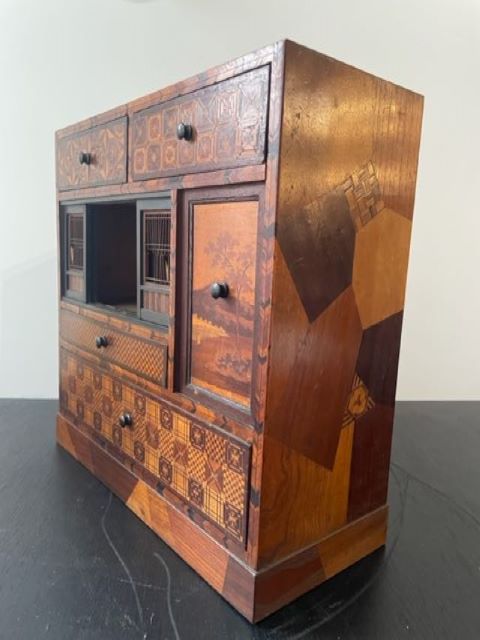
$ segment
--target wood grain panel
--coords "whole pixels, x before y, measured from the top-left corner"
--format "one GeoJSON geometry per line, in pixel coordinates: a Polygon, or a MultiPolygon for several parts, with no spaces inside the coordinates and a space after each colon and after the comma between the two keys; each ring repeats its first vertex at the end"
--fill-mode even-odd
{"type": "Polygon", "coordinates": [[[396,389],[401,332],[403,319],[403,312],[399,312],[366,330],[363,334],[358,357],[357,371],[360,377],[365,384],[373,400],[377,403],[393,407],[395,403],[395,395],[396,389]]]}
{"type": "Polygon", "coordinates": [[[421,129],[423,106],[423,97],[389,82],[378,81],[377,90],[372,159],[378,169],[378,178],[381,185],[385,205],[411,220],[413,216],[418,158],[418,152],[421,129]]]}
{"type": "Polygon", "coordinates": [[[341,529],[311,546],[296,553],[282,561],[257,573],[255,584],[255,605],[254,620],[258,621],[334,575],[385,544],[388,512],[387,507],[383,507],[341,529]]]}
{"type": "Polygon", "coordinates": [[[360,318],[364,329],[398,312],[403,311],[409,253],[411,229],[411,221],[387,208],[383,208],[370,222],[357,232],[353,270],[353,288],[360,318]]]}
{"type": "Polygon", "coordinates": [[[275,263],[275,280],[273,300],[274,316],[271,339],[271,364],[267,410],[274,437],[292,449],[326,468],[333,468],[341,429],[344,409],[350,391],[362,335],[362,330],[351,286],[341,294],[315,322],[310,323],[281,251],[277,248],[275,263]]]}
{"type": "Polygon", "coordinates": [[[329,470],[273,439],[265,438],[264,466],[270,471],[265,475],[262,487],[262,507],[260,517],[260,529],[259,552],[262,564],[273,562],[276,558],[285,557],[295,550],[304,548],[314,540],[326,535],[343,526],[347,521],[349,498],[349,485],[354,426],[353,421],[342,430],[333,469],[329,470]]]}
{"type": "Polygon", "coordinates": [[[393,407],[378,405],[355,422],[355,435],[353,447],[348,515],[348,520],[352,521],[377,508],[385,503],[387,498],[390,456],[393,424],[393,407]]]}

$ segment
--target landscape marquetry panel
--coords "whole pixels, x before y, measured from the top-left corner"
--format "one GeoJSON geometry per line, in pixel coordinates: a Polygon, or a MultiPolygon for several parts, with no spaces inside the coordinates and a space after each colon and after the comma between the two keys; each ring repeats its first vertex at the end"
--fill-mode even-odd
{"type": "Polygon", "coordinates": [[[130,459],[150,472],[147,479],[161,494],[167,488],[236,541],[244,542],[246,538],[247,516],[247,503],[250,463],[250,446],[222,432],[214,427],[184,414],[134,388],[62,349],[60,373],[60,408],[62,413],[76,424],[84,427],[95,439],[104,438],[130,459]],[[130,413],[133,423],[131,427],[120,427],[119,418],[124,413],[130,413]]]}
{"type": "Polygon", "coordinates": [[[244,406],[250,406],[254,330],[258,201],[233,201],[194,204],[192,216],[193,245],[191,317],[190,381],[195,385],[227,398],[244,406]],[[229,288],[228,297],[214,300],[211,295],[212,282],[227,283],[229,288]]]}

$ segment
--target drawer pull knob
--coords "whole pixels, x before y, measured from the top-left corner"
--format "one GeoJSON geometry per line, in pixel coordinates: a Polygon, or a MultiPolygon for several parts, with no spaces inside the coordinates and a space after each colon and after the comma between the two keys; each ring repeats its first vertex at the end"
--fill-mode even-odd
{"type": "Polygon", "coordinates": [[[211,295],[214,299],[223,298],[227,298],[229,294],[229,287],[227,283],[214,282],[211,287],[211,295]]]}
{"type": "Polygon", "coordinates": [[[85,152],[80,152],[79,156],[79,160],[80,164],[84,164],[89,165],[91,164],[92,157],[91,153],[85,152]]]}
{"type": "Polygon", "coordinates": [[[129,427],[133,426],[133,419],[131,414],[127,412],[124,412],[119,418],[119,423],[122,428],[129,427]]]}
{"type": "Polygon", "coordinates": [[[180,140],[188,140],[186,141],[192,140],[193,136],[193,129],[192,125],[186,124],[182,122],[177,125],[177,138],[180,140]]]}
{"type": "Polygon", "coordinates": [[[109,343],[108,338],[105,336],[97,336],[95,339],[95,344],[98,349],[107,347],[109,343]]]}

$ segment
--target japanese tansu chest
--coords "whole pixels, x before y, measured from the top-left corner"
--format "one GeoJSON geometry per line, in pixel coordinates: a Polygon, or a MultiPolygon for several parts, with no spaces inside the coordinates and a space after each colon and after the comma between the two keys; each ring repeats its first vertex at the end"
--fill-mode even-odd
{"type": "Polygon", "coordinates": [[[423,103],[419,95],[289,41],[284,41],[57,132],[56,141],[60,292],[60,406],[57,423],[57,441],[118,495],[133,511],[250,621],[257,621],[384,544],[387,521],[386,501],[397,371],[423,103]]]}

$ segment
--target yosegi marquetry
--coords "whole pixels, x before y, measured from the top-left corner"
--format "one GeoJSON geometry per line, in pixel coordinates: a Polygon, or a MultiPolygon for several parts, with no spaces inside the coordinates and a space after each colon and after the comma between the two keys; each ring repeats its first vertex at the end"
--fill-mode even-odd
{"type": "Polygon", "coordinates": [[[56,152],[57,160],[57,185],[59,190],[66,190],[110,184],[119,184],[126,181],[127,171],[127,119],[123,117],[114,121],[79,133],[75,133],[58,139],[56,152]],[[81,153],[91,154],[91,164],[79,163],[79,157],[81,153]]]}
{"type": "Polygon", "coordinates": [[[261,163],[265,156],[269,71],[268,66],[260,68],[156,106],[134,113],[132,117],[132,174],[134,180],[144,180],[150,178],[261,163]],[[193,127],[193,138],[189,141],[177,140],[177,125],[182,122],[187,123],[193,127]]]}
{"type": "Polygon", "coordinates": [[[61,239],[60,400],[57,441],[111,489],[215,589],[250,620],[256,622],[383,545],[386,538],[388,476],[423,102],[420,95],[289,41],[282,41],[57,133],[57,180],[61,239]],[[80,213],[84,224],[81,240],[65,233],[61,220],[80,213]]]}
{"type": "Polygon", "coordinates": [[[167,362],[167,345],[151,339],[146,339],[131,333],[123,332],[113,327],[107,322],[99,322],[80,313],[74,313],[63,309],[60,315],[60,334],[61,338],[82,349],[100,355],[95,342],[97,336],[104,335],[108,341],[108,346],[100,352],[102,359],[117,364],[128,372],[134,373],[162,386],[166,386],[167,362]]]}
{"type": "MultiPolygon", "coordinates": [[[[342,433],[346,428],[352,432],[350,456],[344,470],[349,489],[337,494],[337,502],[343,506],[343,520],[334,523],[334,529],[386,503],[394,403],[409,246],[422,107],[422,97],[298,45],[287,42],[277,225],[277,250],[274,270],[272,327],[264,455],[269,461],[266,473],[273,476],[270,482],[264,478],[260,514],[259,562],[272,562],[331,533],[332,523],[311,507],[318,498],[318,486],[306,479],[317,478],[322,469],[334,473],[342,452],[342,433]],[[301,463],[304,469],[302,491],[297,483],[275,483],[275,475],[281,472],[294,474],[301,463]],[[289,454],[288,460],[283,450],[286,444],[289,454]]],[[[327,475],[320,483],[324,491],[335,491],[341,484],[327,475]]]]}
{"type": "Polygon", "coordinates": [[[244,541],[247,515],[246,511],[250,461],[250,447],[215,428],[172,409],[167,405],[134,388],[62,349],[61,354],[60,397],[61,410],[65,415],[99,433],[150,472],[154,477],[157,490],[167,487],[177,494],[193,508],[199,511],[237,540],[244,541]],[[125,411],[132,415],[133,427],[121,427],[118,420],[125,411]]]}

